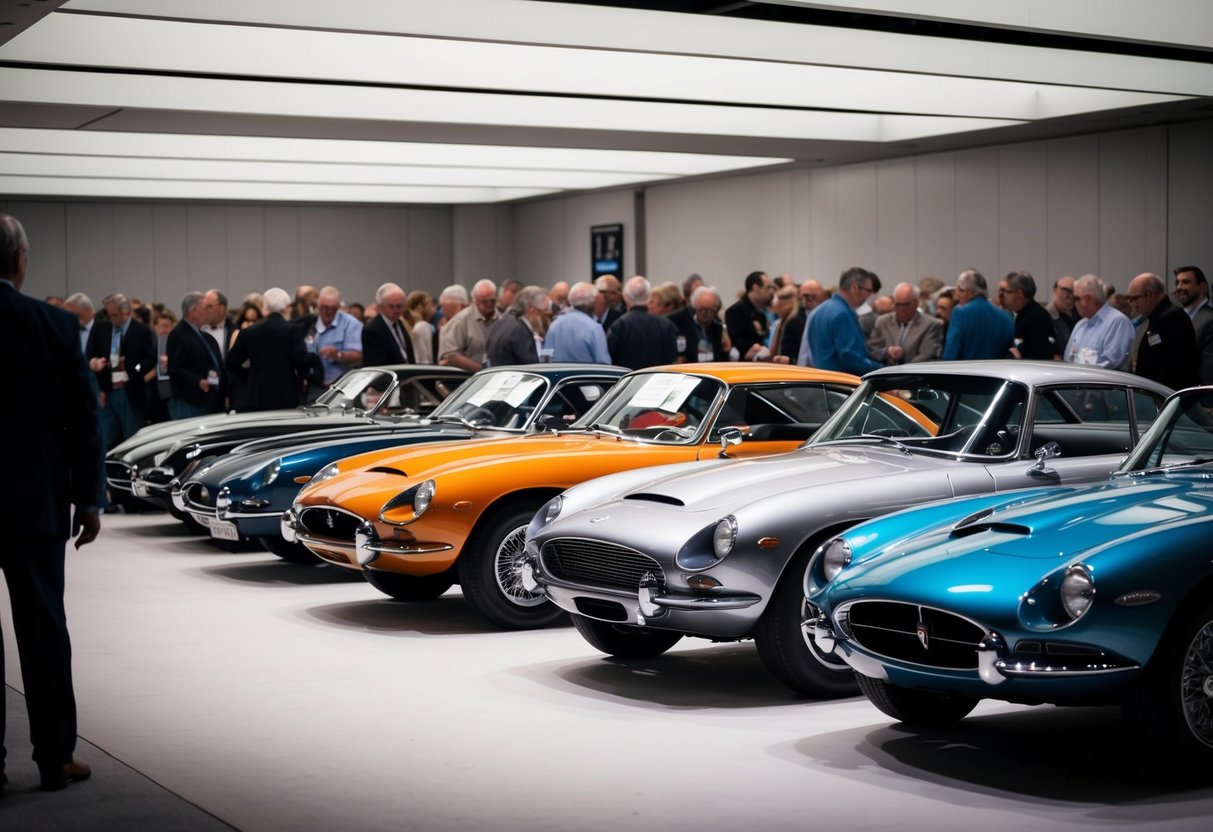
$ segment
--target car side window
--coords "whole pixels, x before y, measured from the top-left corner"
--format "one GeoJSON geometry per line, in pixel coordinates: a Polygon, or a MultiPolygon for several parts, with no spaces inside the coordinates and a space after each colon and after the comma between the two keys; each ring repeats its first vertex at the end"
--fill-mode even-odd
{"type": "Polygon", "coordinates": [[[570,424],[585,413],[600,400],[610,385],[604,382],[586,381],[578,381],[563,384],[557,389],[544,407],[543,416],[547,417],[551,426],[556,427],[570,424]]]}
{"type": "Polygon", "coordinates": [[[1087,386],[1051,387],[1041,392],[1038,398],[1032,438],[1029,449],[1033,453],[1048,442],[1055,442],[1061,447],[1062,455],[1067,457],[1127,453],[1136,441],[1130,426],[1128,391],[1122,388],[1114,388],[1087,386]]]}
{"type": "Polygon", "coordinates": [[[1157,418],[1162,407],[1163,399],[1155,394],[1140,389],[1132,390],[1132,400],[1137,430],[1138,440],[1145,433],[1157,418]]]}
{"type": "Polygon", "coordinates": [[[743,441],[803,441],[812,435],[845,398],[819,384],[802,384],[761,385],[733,388],[716,420],[715,430],[730,426],[743,428],[743,441]],[[829,393],[835,394],[832,401],[829,393]]]}

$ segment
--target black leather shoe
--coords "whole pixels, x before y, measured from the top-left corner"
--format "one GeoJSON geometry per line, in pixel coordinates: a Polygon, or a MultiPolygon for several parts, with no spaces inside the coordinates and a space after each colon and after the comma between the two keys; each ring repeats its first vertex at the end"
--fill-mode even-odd
{"type": "Polygon", "coordinates": [[[43,773],[41,779],[41,789],[45,791],[61,790],[71,783],[86,780],[91,776],[91,769],[87,764],[73,758],[70,762],[66,763],[57,772],[43,773]]]}

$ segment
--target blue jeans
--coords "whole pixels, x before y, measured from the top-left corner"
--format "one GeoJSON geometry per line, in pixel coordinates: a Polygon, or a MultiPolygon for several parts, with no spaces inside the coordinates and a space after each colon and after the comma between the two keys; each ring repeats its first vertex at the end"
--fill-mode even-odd
{"type": "Polygon", "coordinates": [[[209,415],[211,411],[203,407],[196,406],[174,398],[168,400],[168,408],[170,416],[173,420],[209,415]]]}

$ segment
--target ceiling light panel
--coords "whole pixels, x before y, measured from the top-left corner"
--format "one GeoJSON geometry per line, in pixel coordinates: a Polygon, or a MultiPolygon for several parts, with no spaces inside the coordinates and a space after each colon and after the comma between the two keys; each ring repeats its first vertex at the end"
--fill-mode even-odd
{"type": "MultiPolygon", "coordinates": [[[[343,0],[338,16],[326,0],[160,0],[70,0],[66,9],[169,19],[235,23],[461,39],[588,47],[624,51],[707,55],[832,66],[890,70],[1192,95],[1213,95],[1213,66],[1174,60],[929,37],[767,21],[521,0],[343,0]]],[[[1205,0],[1159,0],[1153,3],[1120,3],[1114,16],[1106,0],[1083,0],[1083,5],[1098,4],[1097,12],[1069,15],[1078,23],[1069,29],[1078,35],[1105,32],[1108,19],[1130,12],[1136,17],[1126,36],[1163,24],[1179,43],[1213,25],[1205,0]]],[[[979,4],[963,0],[951,3],[952,13],[976,20],[1006,12],[1012,4],[979,4]]],[[[901,14],[942,15],[935,0],[882,3],[901,14]]],[[[1033,14],[1075,8],[1079,0],[1035,0],[1033,14]]],[[[1205,46],[1213,46],[1206,33],[1198,38],[1205,46]]]]}
{"type": "Polygon", "coordinates": [[[659,177],[703,174],[790,162],[789,158],[737,156],[672,152],[339,140],[210,135],[151,134],[92,130],[63,130],[0,128],[0,148],[11,152],[101,156],[289,162],[348,163],[380,165],[619,173],[659,177]]]}
{"type": "Polygon", "coordinates": [[[1127,91],[1068,88],[1018,82],[761,61],[347,33],[55,13],[0,48],[0,59],[22,62],[271,78],[328,79],[354,84],[384,84],[494,91],[508,90],[569,96],[605,96],[629,99],[685,101],[1022,120],[1157,103],[1174,97],[1127,91]]]}
{"type": "Polygon", "coordinates": [[[626,124],[633,132],[878,142],[906,130],[899,119],[923,128],[917,136],[936,135],[1010,125],[1018,122],[988,119],[905,117],[860,113],[844,113],[622,101],[608,101],[478,93],[455,94],[426,91],[247,81],[238,81],[0,68],[0,87],[9,101],[154,109],[323,118],[516,126],[614,131],[626,124]]]}
{"type": "Polygon", "coordinates": [[[0,194],[34,196],[235,201],[426,204],[489,203],[544,195],[553,191],[541,189],[444,188],[266,183],[112,179],[90,179],[53,177],[0,176],[0,194]]]}

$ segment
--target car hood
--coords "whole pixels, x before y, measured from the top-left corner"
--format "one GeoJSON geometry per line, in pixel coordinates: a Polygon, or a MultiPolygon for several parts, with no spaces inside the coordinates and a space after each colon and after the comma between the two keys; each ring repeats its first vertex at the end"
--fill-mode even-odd
{"type": "Polygon", "coordinates": [[[785,454],[733,462],[723,466],[677,472],[630,489],[623,495],[630,499],[649,499],[694,510],[726,511],[773,496],[816,486],[834,486],[846,482],[883,477],[962,464],[951,460],[903,453],[894,449],[863,447],[849,445],[803,449],[785,454]]]}
{"type": "MultiPolygon", "coordinates": [[[[1194,519],[1213,516],[1213,482],[1201,481],[1206,487],[1193,488],[1191,477],[1159,475],[1143,479],[1118,479],[1100,485],[1066,488],[1009,496],[1005,502],[967,517],[958,515],[918,534],[894,540],[843,570],[827,590],[835,600],[842,594],[920,597],[922,592],[948,594],[1020,592],[1061,564],[1091,557],[1103,549],[1139,537],[1154,535],[1194,519]]],[[[850,534],[859,537],[886,532],[881,528],[902,523],[903,514],[855,528],[850,534]]]]}

